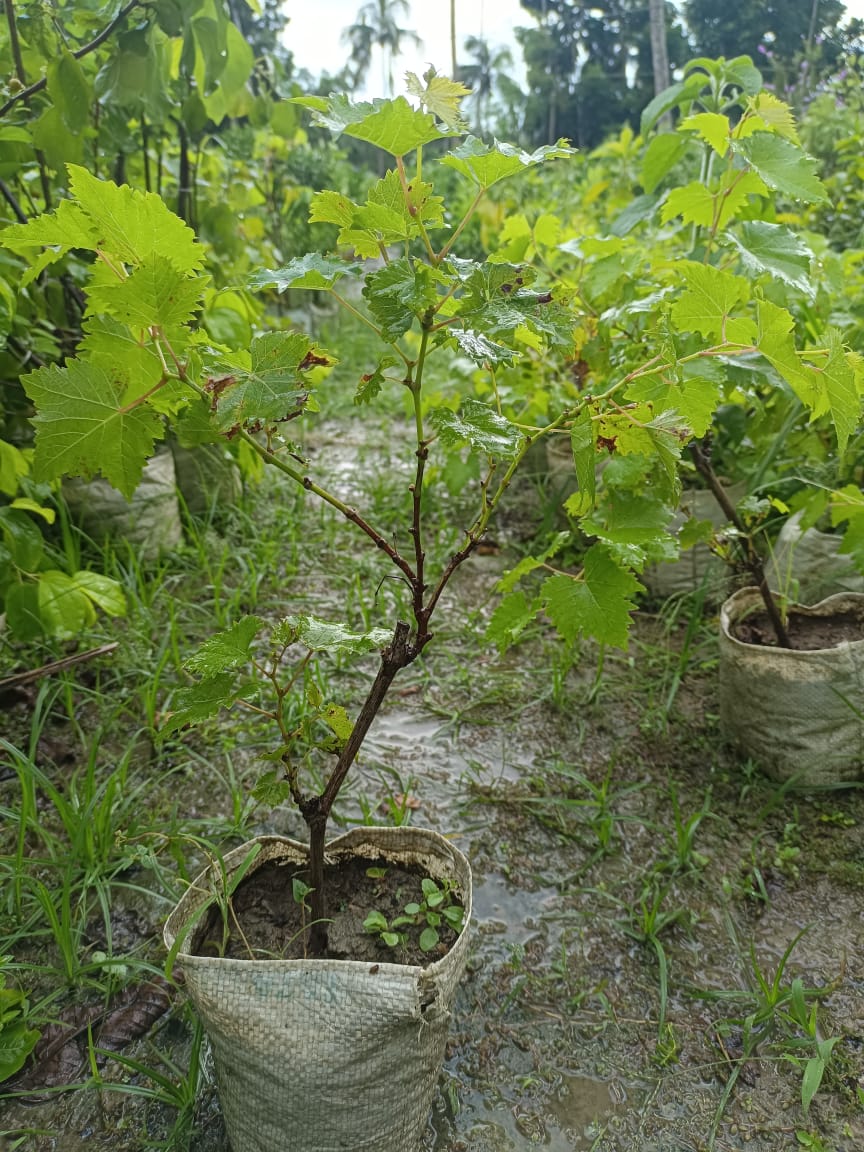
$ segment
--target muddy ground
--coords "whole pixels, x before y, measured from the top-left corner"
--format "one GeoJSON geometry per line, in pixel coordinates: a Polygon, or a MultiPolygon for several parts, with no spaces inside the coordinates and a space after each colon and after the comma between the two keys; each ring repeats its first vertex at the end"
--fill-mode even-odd
{"type": "MultiPolygon", "coordinates": [[[[756,765],[722,747],[716,716],[716,646],[712,613],[688,635],[688,614],[646,605],[626,653],[605,651],[602,678],[596,676],[599,652],[587,644],[569,660],[542,626],[521,648],[500,657],[481,640],[495,575],[513,562],[505,534],[461,575],[447,600],[447,615],[423,665],[408,670],[373,728],[341,813],[342,821],[407,819],[450,835],[471,859],[475,880],[472,952],[452,1021],[448,1054],[422,1152],[507,1152],[538,1146],[554,1152],[705,1152],[712,1144],[720,1152],[858,1152],[864,1145],[864,798],[857,788],[799,795],[763,777],[756,765]],[[759,972],[770,982],[799,933],[778,984],[782,994],[798,976],[818,997],[818,1039],[837,1038],[821,1087],[805,1115],[801,1101],[802,1069],[814,1050],[800,1043],[804,1033],[776,1017],[752,1041],[750,1061],[740,1061],[749,1040],[741,1021],[758,1008],[759,972]],[[668,1003],[661,1007],[661,950],[668,972],[668,1003]]],[[[7,1097],[0,1122],[8,1144],[43,1152],[133,1152],[164,1145],[176,1113],[147,1097],[89,1087],[54,1094],[40,1103],[7,1097]]],[[[223,762],[218,772],[179,763],[168,788],[184,814],[204,819],[234,803],[223,762]]],[[[228,1152],[206,1060],[191,1132],[175,1133],[172,1146],[200,1152],[228,1152]]],[[[125,1051],[146,1062],[162,1050],[182,1066],[189,1052],[189,1023],[177,994],[173,1009],[125,1051]]],[[[159,962],[158,930],[169,897],[117,897],[117,922],[137,908],[127,947],[159,962]]],[[[242,731],[226,720],[224,747],[239,783],[252,783],[261,769],[252,752],[237,747],[242,731]]],[[[291,611],[328,602],[334,591],[301,567],[291,587],[291,611]]],[[[303,834],[294,814],[283,809],[250,819],[246,830],[303,834]]],[[[116,1085],[148,1086],[145,1076],[109,1063],[101,1074],[116,1085]]],[[[15,809],[15,782],[5,779],[0,794],[7,815],[15,809]]],[[[26,722],[27,699],[15,705],[18,726],[26,722]]],[[[338,565],[341,545],[324,541],[326,549],[338,565]]]]}

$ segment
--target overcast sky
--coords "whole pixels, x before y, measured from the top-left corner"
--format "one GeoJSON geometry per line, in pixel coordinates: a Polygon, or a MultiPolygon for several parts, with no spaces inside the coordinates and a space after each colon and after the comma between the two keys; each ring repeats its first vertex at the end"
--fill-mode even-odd
{"type": "MultiPolygon", "coordinates": [[[[363,0],[285,0],[284,7],[290,18],[285,34],[285,41],[294,54],[297,66],[317,75],[324,71],[336,74],[347,60],[348,49],[340,38],[344,28],[354,22],[363,0]]],[[[422,74],[429,62],[444,74],[450,72],[449,0],[411,0],[411,18],[399,22],[417,31],[423,45],[417,50],[409,45],[393,67],[397,94],[406,69],[422,74]]],[[[518,26],[533,26],[532,18],[517,0],[456,0],[457,39],[460,50],[465,37],[471,35],[487,39],[494,46],[510,46],[518,65],[513,78],[520,81],[525,77],[512,29],[518,26]]],[[[385,95],[380,58],[376,51],[363,96],[370,97],[385,95]]],[[[847,0],[847,11],[850,16],[864,16],[864,0],[847,0]]]]}

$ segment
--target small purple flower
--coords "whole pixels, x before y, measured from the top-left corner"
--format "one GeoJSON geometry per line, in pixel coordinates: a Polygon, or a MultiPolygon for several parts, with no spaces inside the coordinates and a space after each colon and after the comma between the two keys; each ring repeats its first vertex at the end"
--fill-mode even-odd
{"type": "Polygon", "coordinates": [[[764,44],[760,43],[757,47],[757,51],[761,54],[767,56],[768,52],[764,44]]]}

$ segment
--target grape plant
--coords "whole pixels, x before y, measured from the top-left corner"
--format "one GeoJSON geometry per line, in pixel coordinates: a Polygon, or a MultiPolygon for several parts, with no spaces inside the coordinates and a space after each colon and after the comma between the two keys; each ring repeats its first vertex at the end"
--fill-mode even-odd
{"type": "Polygon", "coordinates": [[[389,167],[361,199],[334,188],[312,196],[309,219],[337,236],[332,252],[314,251],[250,275],[241,287],[269,294],[304,291],[328,296],[370,330],[378,351],[354,365],[358,422],[385,390],[403,392],[409,404],[409,478],[403,494],[401,532],[394,534],[325,485],[294,442],[295,422],[312,419],[332,365],[352,348],[323,348],[312,336],[277,319],[247,343],[214,334],[198,322],[210,282],[203,245],[157,194],[99,178],[80,165],[68,166],[69,195],[54,210],[4,229],[0,241],[28,264],[28,282],[72,252],[88,262],[84,337],[74,357],[29,371],[22,382],[36,410],[33,472],[39,482],[100,473],[126,496],[133,494],[147,460],[170,427],[183,444],[236,443],[329,507],[408,589],[410,609],[387,629],[353,634],[341,623],[292,616],[272,626],[252,616],[209,638],[187,666],[197,677],[167,727],[203,720],[265,681],[280,738],[272,756],[309,829],[313,955],[325,951],[324,841],[333,803],[396,676],[424,654],[449,581],[477,550],[532,446],[562,437],[570,447],[578,489],[566,502],[572,528],[589,540],[578,570],[555,564],[568,533],[506,574],[489,636],[506,648],[541,612],[569,644],[581,636],[624,647],[646,564],[673,555],[682,542],[671,531],[688,445],[705,441],[720,403],[742,377],[760,371],[795,395],[809,418],[831,421],[841,453],[859,422],[861,364],[830,326],[813,347],[784,292],[810,293],[811,252],[789,225],[774,219],[776,201],[818,203],[826,195],[784,103],[763,89],[757,69],[743,60],[694,63],[683,80],[646,110],[644,133],[672,108],[680,111],[677,130],[652,135],[642,162],[643,194],[606,235],[572,235],[553,213],[513,221],[501,250],[479,259],[468,227],[504,184],[575,160],[565,140],[532,151],[467,134],[459,109],[465,87],[433,72],[408,78],[408,95],[365,103],[339,96],[296,98],[317,129],[379,149],[389,167]],[[320,696],[306,700],[314,719],[328,723],[333,764],[320,791],[307,791],[291,754],[296,732],[284,706],[303,679],[282,665],[297,650],[299,668],[316,652],[350,653],[379,651],[378,669],[356,718],[320,696]],[[474,513],[463,523],[461,543],[437,568],[428,557],[431,466],[467,457],[478,466],[474,513]],[[469,360],[476,370],[452,406],[436,402],[428,385],[428,365],[469,360]],[[550,382],[543,405],[522,403],[518,395],[537,374],[550,382]],[[658,216],[664,238],[647,254],[634,233],[658,216]],[[701,167],[698,180],[674,181],[695,154],[701,167]]]}

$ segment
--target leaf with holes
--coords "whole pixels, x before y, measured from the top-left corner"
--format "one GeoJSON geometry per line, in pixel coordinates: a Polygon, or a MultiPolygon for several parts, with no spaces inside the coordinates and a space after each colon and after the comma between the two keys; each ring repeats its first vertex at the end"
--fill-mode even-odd
{"type": "Polygon", "coordinates": [[[307,403],[310,387],[306,371],[313,366],[330,367],[335,361],[329,355],[315,348],[306,335],[290,332],[275,332],[253,339],[249,352],[226,355],[209,362],[210,383],[207,387],[212,391],[216,406],[216,426],[223,431],[252,424],[277,422],[292,418],[302,412],[307,403]]]}

